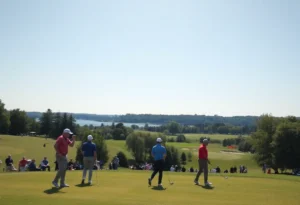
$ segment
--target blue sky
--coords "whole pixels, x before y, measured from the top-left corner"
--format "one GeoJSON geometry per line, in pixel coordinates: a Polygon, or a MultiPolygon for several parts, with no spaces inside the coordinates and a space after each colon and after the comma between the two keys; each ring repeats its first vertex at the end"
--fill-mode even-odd
{"type": "Polygon", "coordinates": [[[80,1],[72,0],[34,1],[8,0],[0,2],[0,97],[8,109],[19,108],[28,111],[45,111],[48,107],[55,111],[108,114],[144,113],[163,114],[198,114],[231,116],[236,115],[257,115],[268,113],[278,116],[295,115],[300,116],[300,79],[300,1],[259,0],[247,1],[234,0],[212,1],[192,0],[116,1],[80,1]]]}

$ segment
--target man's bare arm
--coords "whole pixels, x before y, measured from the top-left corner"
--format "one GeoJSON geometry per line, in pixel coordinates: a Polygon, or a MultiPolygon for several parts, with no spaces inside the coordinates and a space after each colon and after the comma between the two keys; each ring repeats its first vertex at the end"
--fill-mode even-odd
{"type": "Polygon", "coordinates": [[[70,144],[68,145],[71,147],[73,147],[75,143],[75,135],[73,135],[72,138],[72,140],[70,144]]]}

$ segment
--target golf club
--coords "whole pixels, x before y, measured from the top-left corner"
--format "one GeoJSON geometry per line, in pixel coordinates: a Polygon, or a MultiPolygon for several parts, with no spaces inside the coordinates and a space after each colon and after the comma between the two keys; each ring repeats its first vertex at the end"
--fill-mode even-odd
{"type": "Polygon", "coordinates": [[[97,186],[99,186],[98,175],[98,169],[97,167],[96,174],[96,178],[97,186]]]}

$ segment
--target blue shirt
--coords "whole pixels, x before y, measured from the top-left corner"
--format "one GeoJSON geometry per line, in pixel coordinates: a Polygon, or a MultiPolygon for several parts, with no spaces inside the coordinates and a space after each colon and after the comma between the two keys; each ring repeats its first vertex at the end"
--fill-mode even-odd
{"type": "Polygon", "coordinates": [[[96,152],[96,145],[93,143],[89,141],[90,142],[85,142],[82,146],[82,150],[84,153],[84,157],[93,157],[94,155],[95,150],[96,152]]]}
{"type": "Polygon", "coordinates": [[[46,160],[43,160],[42,163],[44,165],[48,165],[50,163],[46,160]]]}
{"type": "Polygon", "coordinates": [[[166,150],[165,147],[160,144],[156,144],[158,145],[153,146],[152,151],[152,153],[154,156],[155,161],[164,159],[164,154],[166,154],[166,150]]]}

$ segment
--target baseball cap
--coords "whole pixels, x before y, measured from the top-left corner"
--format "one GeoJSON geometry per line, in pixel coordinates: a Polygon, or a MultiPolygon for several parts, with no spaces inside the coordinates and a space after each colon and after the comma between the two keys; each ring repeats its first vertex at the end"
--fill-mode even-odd
{"type": "Polygon", "coordinates": [[[87,139],[90,141],[93,140],[93,136],[92,135],[88,135],[87,139]]]}
{"type": "Polygon", "coordinates": [[[208,143],[208,139],[203,139],[203,143],[208,143]]]}
{"type": "Polygon", "coordinates": [[[64,129],[63,133],[73,134],[70,129],[66,128],[67,129],[64,129]]]}
{"type": "Polygon", "coordinates": [[[162,142],[162,139],[161,138],[157,138],[156,142],[162,142]]]}

